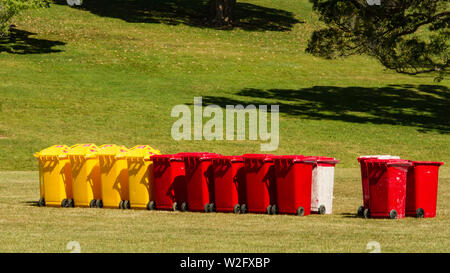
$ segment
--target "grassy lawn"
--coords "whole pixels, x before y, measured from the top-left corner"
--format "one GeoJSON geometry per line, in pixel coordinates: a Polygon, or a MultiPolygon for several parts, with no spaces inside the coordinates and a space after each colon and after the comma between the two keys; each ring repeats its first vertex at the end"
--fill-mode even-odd
{"type": "Polygon", "coordinates": [[[433,82],[434,75],[407,76],[388,71],[370,57],[360,56],[336,60],[323,60],[304,53],[311,32],[321,26],[308,0],[239,0],[235,16],[240,19],[233,30],[206,27],[201,16],[207,1],[184,0],[146,1],[86,0],[84,8],[77,9],[62,5],[53,5],[48,9],[29,11],[14,19],[15,28],[9,38],[0,39],[0,221],[0,251],[39,251],[64,252],[66,242],[73,240],[80,241],[83,252],[112,251],[135,251],[158,252],[186,251],[293,252],[297,251],[328,252],[364,252],[369,240],[379,241],[384,252],[449,252],[449,212],[450,176],[447,170],[440,180],[438,218],[425,220],[405,219],[399,221],[365,220],[353,217],[361,201],[357,156],[364,154],[391,154],[410,159],[443,161],[450,165],[450,96],[449,81],[433,82]],[[174,141],[171,136],[171,126],[177,119],[170,116],[171,108],[181,103],[192,106],[194,96],[202,96],[205,105],[214,104],[224,107],[228,104],[276,104],[280,106],[280,144],[276,154],[302,154],[332,156],[341,160],[336,173],[335,213],[330,216],[310,216],[302,218],[279,216],[175,213],[135,211],[40,208],[33,206],[39,195],[36,160],[32,154],[54,144],[111,143],[126,145],[149,144],[165,153],[188,151],[207,151],[225,154],[259,153],[261,141],[174,141]]]}
{"type": "Polygon", "coordinates": [[[335,194],[333,215],[313,215],[302,217],[283,215],[272,215],[209,213],[177,212],[76,208],[70,209],[43,207],[35,206],[39,196],[37,172],[0,172],[0,200],[0,223],[2,227],[0,234],[0,252],[69,252],[65,246],[71,241],[80,242],[81,252],[276,252],[370,252],[365,248],[370,241],[380,242],[381,252],[450,252],[448,228],[450,220],[450,168],[443,168],[440,175],[438,206],[436,218],[415,219],[410,217],[397,220],[382,220],[355,218],[355,211],[362,201],[358,169],[354,168],[336,169],[335,194]]]}

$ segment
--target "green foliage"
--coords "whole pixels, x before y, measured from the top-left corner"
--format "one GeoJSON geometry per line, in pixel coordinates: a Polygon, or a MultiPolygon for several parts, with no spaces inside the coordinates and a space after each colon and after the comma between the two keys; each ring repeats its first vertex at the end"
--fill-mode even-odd
{"type": "Polygon", "coordinates": [[[359,54],[367,54],[376,58],[386,67],[400,73],[413,74],[435,72],[439,73],[437,79],[441,81],[448,72],[449,60],[449,44],[450,32],[448,28],[450,24],[449,0],[381,0],[381,5],[369,5],[367,0],[310,0],[313,4],[313,9],[320,14],[320,20],[327,24],[326,28],[313,32],[306,51],[317,56],[329,58],[359,54]]]}
{"type": "Polygon", "coordinates": [[[22,11],[26,9],[39,7],[48,6],[49,5],[48,1],[44,0],[0,0],[0,37],[4,36],[8,34],[9,26],[11,19],[16,15],[22,11]]]}

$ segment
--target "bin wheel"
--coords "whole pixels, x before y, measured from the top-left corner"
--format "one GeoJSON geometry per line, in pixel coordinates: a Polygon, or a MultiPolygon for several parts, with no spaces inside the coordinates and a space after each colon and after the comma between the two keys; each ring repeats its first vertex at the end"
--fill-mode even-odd
{"type": "Polygon", "coordinates": [[[271,214],[274,215],[278,214],[278,209],[277,205],[272,205],[271,210],[271,214]]]}
{"type": "Polygon", "coordinates": [[[390,212],[389,217],[391,219],[397,219],[398,215],[396,210],[394,209],[393,208],[390,212]]]}
{"type": "Polygon", "coordinates": [[[304,216],[305,211],[303,207],[301,205],[297,210],[296,214],[299,216],[304,216]]]}
{"type": "Polygon", "coordinates": [[[179,210],[178,209],[178,205],[177,202],[174,202],[172,206],[172,210],[175,211],[179,210]]]}
{"type": "Polygon", "coordinates": [[[96,202],[96,207],[99,208],[103,208],[103,201],[100,199],[99,198],[96,202]]]}
{"type": "Polygon", "coordinates": [[[71,208],[75,207],[74,200],[73,199],[69,199],[68,202],[69,207],[73,207],[71,208]]]}
{"type": "Polygon", "coordinates": [[[123,203],[123,209],[130,209],[131,207],[129,200],[124,200],[123,203]]]}
{"type": "Polygon", "coordinates": [[[188,204],[185,202],[184,201],[181,205],[181,210],[182,212],[186,212],[188,209],[188,204]]]}
{"type": "Polygon", "coordinates": [[[319,206],[318,212],[322,215],[324,215],[326,213],[326,209],[324,205],[320,205],[322,206],[319,206]]]}
{"type": "Polygon", "coordinates": [[[40,207],[45,206],[45,199],[44,198],[40,198],[38,202],[38,206],[40,207]]]}
{"type": "Polygon", "coordinates": [[[272,206],[271,205],[267,205],[269,206],[266,208],[266,213],[270,215],[272,212],[272,208],[271,210],[272,206]]]}
{"type": "Polygon", "coordinates": [[[96,206],[96,200],[94,199],[90,201],[89,206],[91,208],[95,208],[96,206]]]}
{"type": "Polygon", "coordinates": [[[247,213],[248,212],[247,205],[246,204],[242,204],[240,207],[240,213],[243,214],[247,213]]]}
{"type": "Polygon", "coordinates": [[[241,208],[239,204],[236,204],[233,209],[233,212],[236,214],[240,214],[241,210],[241,208]]]}
{"type": "Polygon", "coordinates": [[[208,203],[204,205],[204,212],[207,213],[209,212],[210,208],[209,209],[210,205],[209,203],[208,203]]]}
{"type": "Polygon", "coordinates": [[[214,203],[210,203],[209,206],[209,212],[216,212],[216,208],[214,203]]]}
{"type": "Polygon", "coordinates": [[[359,208],[358,206],[357,215],[359,217],[364,217],[364,206],[360,206],[359,208]]]}
{"type": "Polygon", "coordinates": [[[156,205],[154,201],[149,201],[147,205],[147,210],[154,210],[156,209],[156,205]]]}
{"type": "Polygon", "coordinates": [[[425,214],[424,210],[422,208],[418,208],[416,211],[416,218],[424,218],[424,214],[425,214]]]}
{"type": "Polygon", "coordinates": [[[124,209],[123,205],[123,201],[122,199],[119,203],[119,209],[124,209]]]}
{"type": "Polygon", "coordinates": [[[63,199],[61,203],[61,207],[65,208],[69,207],[68,202],[68,200],[67,199],[63,199]]]}
{"type": "Polygon", "coordinates": [[[367,219],[370,218],[370,211],[367,207],[367,209],[364,209],[363,213],[363,217],[367,219]]]}

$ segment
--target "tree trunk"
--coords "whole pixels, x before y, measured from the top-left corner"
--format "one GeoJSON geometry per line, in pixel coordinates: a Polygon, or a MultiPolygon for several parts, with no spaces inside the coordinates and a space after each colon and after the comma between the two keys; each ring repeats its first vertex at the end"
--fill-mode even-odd
{"type": "Polygon", "coordinates": [[[232,23],[232,14],[234,7],[236,3],[236,0],[210,0],[210,9],[212,20],[212,22],[216,24],[221,26],[226,25],[231,25],[232,23]]]}

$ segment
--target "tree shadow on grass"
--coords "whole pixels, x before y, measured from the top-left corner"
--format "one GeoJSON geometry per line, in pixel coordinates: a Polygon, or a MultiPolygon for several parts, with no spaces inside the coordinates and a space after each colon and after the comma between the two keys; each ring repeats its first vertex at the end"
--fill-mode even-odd
{"type": "MultiPolygon", "coordinates": [[[[81,9],[87,10],[99,16],[117,18],[133,23],[157,23],[171,25],[177,25],[182,24],[190,26],[204,28],[209,27],[214,28],[213,25],[208,24],[208,17],[210,8],[207,0],[84,0],[81,9]]],[[[238,3],[235,5],[233,27],[249,31],[290,31],[294,25],[302,22],[296,19],[292,13],[284,10],[264,7],[247,3],[238,3]]],[[[55,1],[60,4],[67,5],[66,1],[62,0],[55,1]]]]}
{"type": "Polygon", "coordinates": [[[274,89],[264,90],[247,88],[236,93],[233,97],[211,96],[202,97],[204,104],[216,104],[223,107],[227,105],[268,104],[274,104],[279,105],[281,113],[301,118],[319,120],[334,120],[355,123],[364,123],[398,125],[419,127],[420,132],[436,131],[443,134],[450,134],[450,88],[440,85],[391,85],[380,88],[358,87],[316,86],[310,88],[296,89],[274,89]]]}
{"type": "Polygon", "coordinates": [[[47,40],[43,39],[32,38],[29,36],[35,35],[35,33],[30,32],[13,28],[10,32],[8,36],[1,38],[0,36],[0,53],[5,52],[13,54],[37,54],[52,53],[61,52],[62,50],[53,48],[54,46],[58,46],[65,45],[65,42],[47,40]]]}

